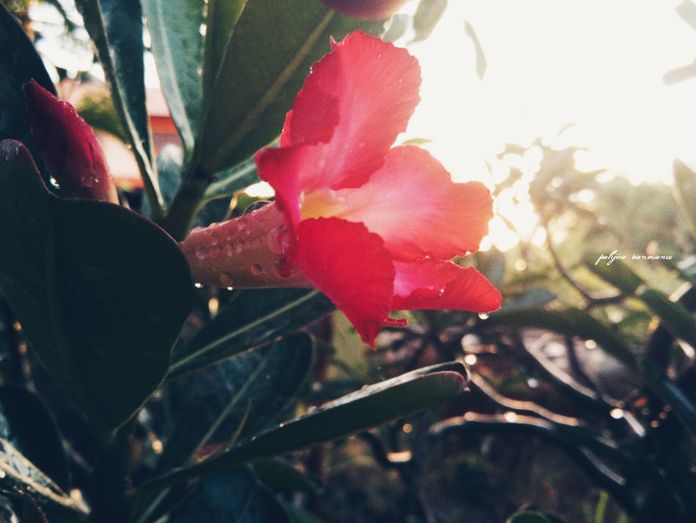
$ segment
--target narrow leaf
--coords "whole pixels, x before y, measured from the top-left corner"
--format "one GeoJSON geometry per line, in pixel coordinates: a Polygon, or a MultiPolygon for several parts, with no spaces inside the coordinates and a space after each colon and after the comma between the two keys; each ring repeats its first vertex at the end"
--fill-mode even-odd
{"type": "Polygon", "coordinates": [[[141,0],[152,42],[152,48],[161,85],[173,120],[178,130],[187,153],[192,152],[199,123],[202,106],[202,81],[200,72],[202,63],[203,39],[200,29],[203,22],[203,12],[205,4],[204,0],[141,0]]]}

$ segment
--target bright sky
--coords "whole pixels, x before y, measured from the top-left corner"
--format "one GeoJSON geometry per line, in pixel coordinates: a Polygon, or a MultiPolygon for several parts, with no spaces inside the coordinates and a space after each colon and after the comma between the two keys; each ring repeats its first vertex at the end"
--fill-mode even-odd
{"type": "Polygon", "coordinates": [[[490,159],[509,142],[528,144],[537,136],[552,137],[566,124],[576,124],[565,136],[574,144],[589,146],[586,168],[607,167],[636,181],[653,180],[671,181],[671,165],[675,156],[696,163],[696,77],[667,87],[662,78],[666,71],[692,63],[696,55],[696,31],[676,14],[677,0],[450,0],[448,10],[430,38],[410,49],[422,60],[423,76],[422,101],[408,134],[435,140],[429,147],[458,179],[490,179],[483,160],[490,159]],[[483,80],[477,76],[475,48],[463,29],[467,20],[476,31],[488,65],[483,80]]]}

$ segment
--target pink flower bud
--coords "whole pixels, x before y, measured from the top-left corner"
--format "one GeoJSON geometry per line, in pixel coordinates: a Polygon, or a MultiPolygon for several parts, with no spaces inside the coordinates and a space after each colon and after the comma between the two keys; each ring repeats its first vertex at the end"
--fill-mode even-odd
{"type": "Polygon", "coordinates": [[[40,148],[50,173],[59,185],[63,196],[110,202],[118,204],[118,197],[115,185],[109,173],[101,147],[91,127],[79,117],[72,105],[58,99],[32,79],[24,88],[27,99],[32,135],[40,148]]]}

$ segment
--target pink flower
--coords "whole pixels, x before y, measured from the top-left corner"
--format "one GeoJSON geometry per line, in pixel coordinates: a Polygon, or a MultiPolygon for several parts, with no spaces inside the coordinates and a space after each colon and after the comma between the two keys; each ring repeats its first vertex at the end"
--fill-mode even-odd
{"type": "Polygon", "coordinates": [[[412,146],[391,147],[419,102],[420,70],[417,61],[407,51],[357,31],[338,43],[332,42],[332,51],[314,65],[286,118],[279,148],[266,148],[256,155],[259,176],[275,188],[276,202],[239,219],[194,231],[182,245],[199,282],[234,286],[313,286],[323,292],[346,314],[366,342],[371,344],[392,309],[450,309],[489,312],[500,307],[501,295],[490,282],[473,268],[462,268],[449,260],[476,250],[492,215],[491,193],[480,183],[453,183],[447,170],[426,151],[412,146]]]}
{"type": "Polygon", "coordinates": [[[116,188],[109,173],[102,149],[91,127],[78,116],[74,108],[67,102],[59,100],[32,79],[24,88],[28,103],[32,135],[40,148],[50,173],[58,183],[64,196],[119,203],[116,188]]]}

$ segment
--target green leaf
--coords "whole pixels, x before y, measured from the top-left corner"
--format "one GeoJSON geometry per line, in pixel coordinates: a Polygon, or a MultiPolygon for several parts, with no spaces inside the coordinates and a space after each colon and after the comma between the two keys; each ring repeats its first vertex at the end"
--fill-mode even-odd
{"type": "Polygon", "coordinates": [[[152,48],[161,85],[173,120],[178,130],[186,151],[190,153],[193,149],[202,109],[202,85],[200,69],[202,63],[203,39],[200,30],[203,20],[203,12],[205,4],[204,0],[141,0],[152,42],[152,48]]]}
{"type": "Polygon", "coordinates": [[[476,66],[477,74],[481,80],[485,75],[487,67],[487,61],[482,46],[472,25],[467,21],[465,24],[465,33],[470,39],[474,47],[476,59],[476,66]]]}
{"type": "Polygon", "coordinates": [[[303,416],[281,424],[260,434],[230,450],[187,467],[177,469],[166,475],[155,479],[141,486],[139,490],[140,494],[157,491],[164,487],[206,474],[237,467],[243,464],[348,436],[366,429],[409,414],[438,405],[459,395],[466,383],[467,370],[461,363],[453,362],[428,367],[371,385],[327,403],[303,416]]]}
{"type": "Polygon", "coordinates": [[[251,348],[257,347],[293,332],[321,318],[334,310],[334,306],[329,299],[316,290],[292,289],[270,290],[268,289],[235,291],[230,301],[211,322],[207,324],[193,340],[188,344],[176,349],[170,375],[175,376],[182,373],[211,364],[251,348]]]}
{"type": "Polygon", "coordinates": [[[245,188],[254,183],[259,182],[256,166],[254,160],[247,160],[227,170],[216,174],[216,181],[209,185],[204,195],[204,201],[208,201],[223,198],[231,198],[236,192],[245,188]]]}
{"type": "Polygon", "coordinates": [[[79,514],[84,514],[88,511],[83,504],[73,499],[63,491],[49,478],[16,449],[11,443],[4,439],[0,438],[0,489],[20,494],[29,493],[39,504],[79,514]]]}
{"type": "Polygon", "coordinates": [[[21,141],[39,158],[38,154],[39,150],[31,136],[26,101],[22,88],[23,84],[33,79],[50,92],[56,94],[54,85],[45,69],[42,61],[28,37],[16,18],[8,12],[4,4],[0,1],[0,93],[2,93],[2,102],[0,106],[0,140],[11,138],[21,141]]]}
{"type": "Polygon", "coordinates": [[[152,148],[149,124],[145,100],[144,69],[143,18],[139,0],[78,0],[86,28],[96,47],[100,61],[111,86],[112,97],[129,139],[145,185],[145,190],[157,217],[161,214],[161,199],[154,170],[152,164],[152,148]]]}
{"type": "Polygon", "coordinates": [[[160,470],[185,463],[194,452],[211,443],[225,444],[241,428],[238,437],[251,436],[277,420],[278,415],[288,404],[306,378],[313,360],[313,349],[311,339],[306,334],[297,334],[254,351],[248,351],[212,367],[203,369],[170,382],[167,390],[173,412],[173,431],[159,465],[160,470]]]}
{"type": "Polygon", "coordinates": [[[641,277],[636,274],[627,264],[620,260],[616,260],[609,265],[601,262],[596,265],[586,262],[587,266],[598,275],[628,295],[633,295],[644,303],[652,313],[656,314],[664,325],[674,336],[687,342],[692,346],[696,348],[696,322],[691,314],[680,304],[671,300],[663,293],[648,286],[641,277]]]}
{"type": "Polygon", "coordinates": [[[416,34],[413,39],[414,42],[420,41],[426,39],[432,32],[446,10],[448,2],[447,0],[421,0],[413,19],[413,26],[416,34]]]}
{"type": "Polygon", "coordinates": [[[636,368],[637,364],[635,357],[630,348],[622,339],[590,315],[578,309],[568,308],[561,310],[549,310],[539,307],[524,307],[510,310],[502,310],[493,314],[482,325],[491,327],[496,326],[534,327],[554,331],[565,335],[578,336],[584,339],[592,339],[609,354],[631,368],[636,368]]]}
{"type": "Polygon", "coordinates": [[[683,215],[686,219],[691,231],[692,237],[696,239],[696,173],[684,163],[679,160],[674,160],[674,191],[675,199],[679,206],[683,215]]]}
{"type": "Polygon", "coordinates": [[[203,86],[206,100],[207,100],[217,78],[221,66],[224,62],[226,52],[229,46],[233,30],[248,0],[208,0],[207,7],[205,50],[203,72],[203,86]]]}
{"type": "Polygon", "coordinates": [[[193,521],[219,521],[243,523],[289,523],[289,518],[283,507],[269,489],[259,483],[254,474],[248,467],[212,475],[203,479],[197,491],[169,516],[168,521],[172,523],[189,523],[193,521]]]}
{"type": "Polygon", "coordinates": [[[33,393],[24,388],[11,386],[0,386],[0,437],[12,443],[14,447],[31,461],[56,483],[66,490],[70,489],[70,478],[67,459],[59,429],[53,416],[41,399],[33,393]]]}
{"type": "Polygon", "coordinates": [[[3,249],[0,255],[0,287],[43,363],[59,384],[65,388],[100,432],[112,431],[128,419],[159,385],[168,368],[171,348],[192,304],[192,285],[187,263],[176,243],[153,223],[121,207],[100,202],[59,199],[49,194],[40,179],[26,150],[18,142],[4,141],[0,148],[0,245],[12,245],[13,249],[3,249]]]}
{"type": "Polygon", "coordinates": [[[329,51],[329,36],[339,40],[358,27],[373,34],[379,32],[384,23],[362,21],[338,15],[317,0],[250,0],[244,9],[234,29],[215,83],[206,99],[203,123],[196,159],[206,173],[213,173],[223,170],[248,158],[261,147],[267,145],[279,134],[285,117],[313,62],[329,51]]]}
{"type": "Polygon", "coordinates": [[[253,462],[252,467],[260,481],[276,492],[303,492],[309,494],[316,494],[318,490],[317,486],[311,481],[300,471],[285,460],[277,459],[265,459],[253,462]]]}

